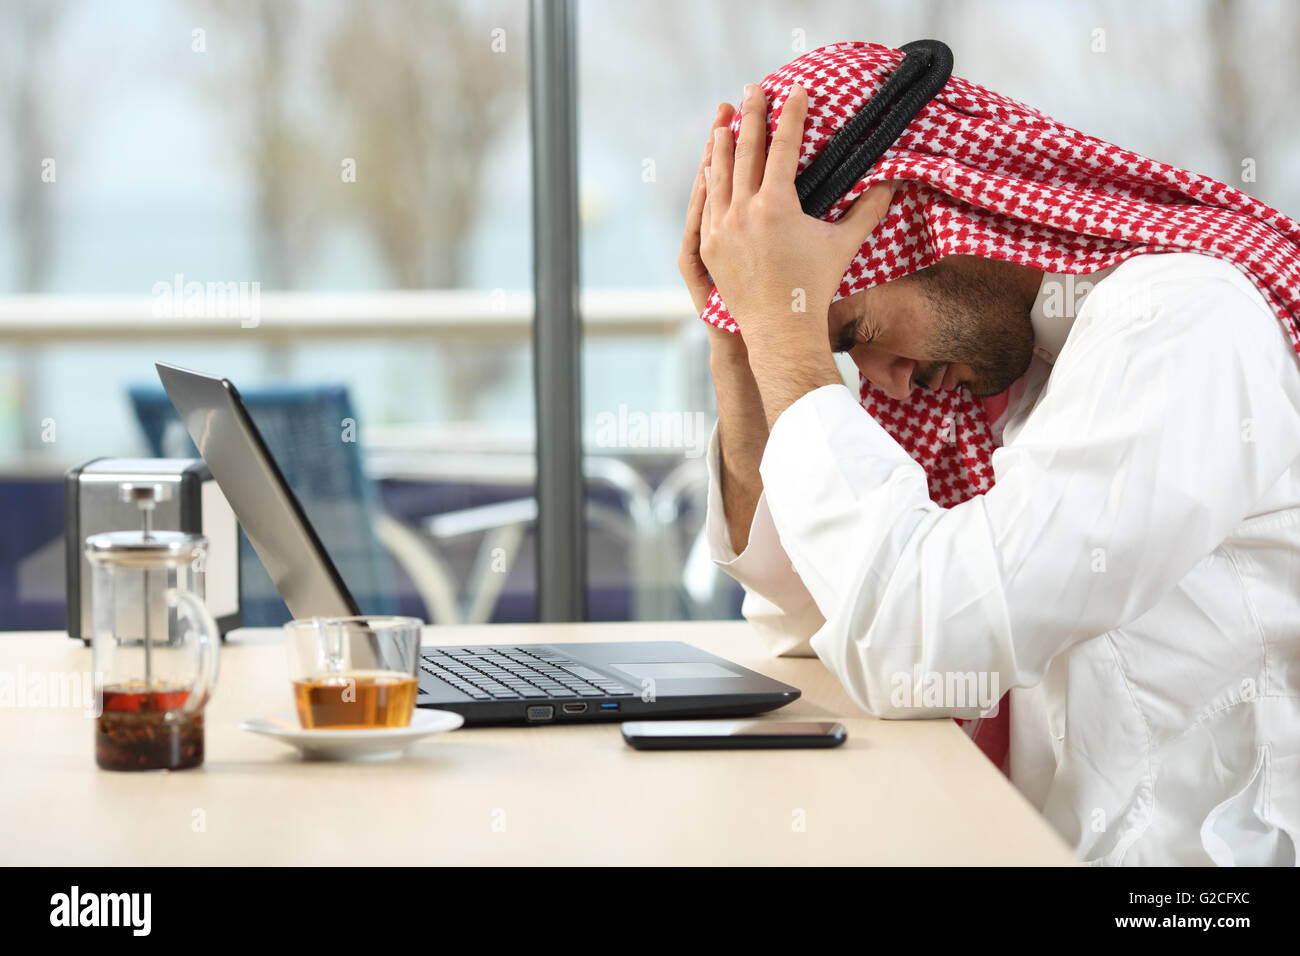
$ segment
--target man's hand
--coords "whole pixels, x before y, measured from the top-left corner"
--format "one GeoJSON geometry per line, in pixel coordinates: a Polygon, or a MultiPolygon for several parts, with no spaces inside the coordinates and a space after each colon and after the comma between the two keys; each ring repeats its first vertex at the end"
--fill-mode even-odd
{"type": "MultiPolygon", "coordinates": [[[[726,130],[734,115],[734,108],[728,103],[723,103],[718,106],[691,192],[677,265],[690,293],[696,313],[703,312],[714,283],[700,257],[700,224],[705,201],[705,171],[709,164],[714,140],[714,131],[720,128],[726,130]]],[[[728,338],[737,338],[729,334],[728,338]]]]}
{"type": "MultiPolygon", "coordinates": [[[[723,331],[711,325],[707,327],[710,346],[710,367],[715,386],[719,416],[719,446],[718,476],[730,541],[737,552],[745,550],[750,526],[762,488],[758,471],[768,432],[760,394],[748,361],[747,349],[740,335],[723,331]]],[[[689,201],[678,264],[697,313],[703,312],[714,284],[700,257],[700,223],[705,201],[705,171],[708,167],[714,140],[713,131],[721,128],[725,132],[734,115],[734,107],[724,102],[717,109],[689,201]]]]}
{"type": "Polygon", "coordinates": [[[867,237],[886,214],[893,192],[893,184],[874,185],[834,224],[804,214],[794,186],[808,100],[802,87],[793,87],[765,155],[767,101],[758,85],[747,86],[739,138],[734,147],[729,129],[716,127],[706,174],[706,194],[700,222],[700,256],[744,338],[770,424],[794,401],[810,390],[842,381],[831,355],[827,329],[827,312],[847,268],[867,237]]]}

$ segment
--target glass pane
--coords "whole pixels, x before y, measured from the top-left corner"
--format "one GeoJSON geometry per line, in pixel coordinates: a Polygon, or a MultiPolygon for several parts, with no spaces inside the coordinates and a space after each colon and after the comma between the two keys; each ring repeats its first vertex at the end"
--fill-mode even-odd
{"type": "MultiPolygon", "coordinates": [[[[0,547],[0,628],[64,627],[62,472],[91,458],[193,454],[183,432],[161,428],[147,434],[149,396],[132,401],[130,387],[160,388],[152,363],[160,360],[231,378],[247,398],[280,463],[365,611],[397,610],[440,622],[533,619],[535,605],[532,539],[531,241],[527,93],[527,7],[524,0],[424,0],[418,3],[345,0],[193,0],[109,4],[0,0],[0,123],[13,150],[0,154],[0,453],[0,507],[22,519],[0,547]],[[341,507],[365,519],[347,540],[330,540],[328,516],[341,507]],[[342,554],[364,554],[377,575],[351,581],[342,554]],[[320,394],[328,399],[314,419],[294,410],[294,400],[320,394]]],[[[287,612],[245,543],[244,622],[277,623],[287,612]]]]}

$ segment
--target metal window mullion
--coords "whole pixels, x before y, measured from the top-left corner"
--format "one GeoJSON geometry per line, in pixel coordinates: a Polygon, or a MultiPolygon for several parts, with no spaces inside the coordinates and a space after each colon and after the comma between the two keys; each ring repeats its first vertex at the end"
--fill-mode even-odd
{"type": "Polygon", "coordinates": [[[586,548],[581,433],[581,324],[578,303],[578,256],[575,14],[573,0],[532,0],[530,11],[530,73],[535,311],[533,331],[537,483],[537,571],[538,619],[545,622],[585,620],[586,614],[586,548]]]}

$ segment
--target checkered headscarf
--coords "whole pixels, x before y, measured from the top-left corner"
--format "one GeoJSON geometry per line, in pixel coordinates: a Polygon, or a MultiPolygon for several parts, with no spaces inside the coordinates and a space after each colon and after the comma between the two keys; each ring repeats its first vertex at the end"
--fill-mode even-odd
{"type": "MultiPolygon", "coordinates": [[[[885,219],[861,247],[838,288],[837,299],[920,270],[949,255],[964,254],[1004,260],[1058,274],[1088,274],[1140,254],[1185,251],[1211,255],[1235,264],[1261,290],[1300,352],[1300,224],[1228,185],[1147,158],[1073,130],[1020,103],[953,75],[886,153],[824,218],[835,220],[869,185],[885,180],[903,180],[885,219]]],[[[861,403],[927,472],[931,499],[946,508],[991,488],[993,437],[984,405],[963,388],[946,392],[917,390],[906,400],[893,400],[863,378],[861,403]]],[[[768,134],[773,133],[791,84],[801,83],[810,97],[799,165],[803,168],[904,59],[900,51],[869,43],[847,41],[810,52],[763,79],[761,86],[769,101],[768,134]]],[[[738,331],[715,288],[701,317],[723,330],[738,331]]],[[[733,135],[739,131],[740,113],[732,122],[733,135]]]]}

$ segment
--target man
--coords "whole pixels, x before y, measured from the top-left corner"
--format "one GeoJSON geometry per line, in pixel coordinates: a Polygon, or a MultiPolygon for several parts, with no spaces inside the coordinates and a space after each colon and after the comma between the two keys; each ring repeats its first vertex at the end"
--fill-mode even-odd
{"type": "Polygon", "coordinates": [[[744,614],[776,654],[816,653],[864,709],[883,718],[973,718],[973,737],[1086,861],[1103,864],[1295,864],[1300,832],[1300,360],[1300,226],[1232,188],[1081,135],[1028,108],[954,76],[824,221],[803,214],[793,185],[799,170],[899,64],[899,51],[850,42],[814,51],[747,89],[739,114],[720,106],[691,199],[679,265],[709,329],[720,420],[710,448],[709,537],[715,561],[745,586],[744,614]],[[846,352],[861,374],[861,402],[844,386],[832,352],[846,352]]]}

